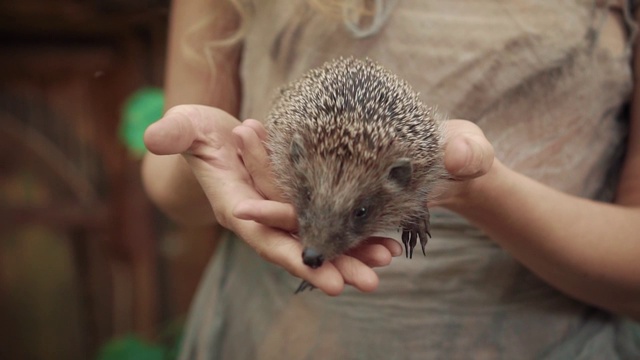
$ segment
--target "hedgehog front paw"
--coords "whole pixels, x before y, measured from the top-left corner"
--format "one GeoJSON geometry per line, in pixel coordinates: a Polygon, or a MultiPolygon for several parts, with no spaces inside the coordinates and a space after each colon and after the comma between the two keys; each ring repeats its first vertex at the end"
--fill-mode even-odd
{"type": "Polygon", "coordinates": [[[412,258],[414,249],[417,243],[418,238],[419,238],[423,254],[426,256],[425,248],[427,244],[428,240],[431,236],[429,229],[430,228],[429,217],[425,218],[425,219],[403,226],[402,237],[402,241],[404,245],[405,249],[405,253],[407,258],[412,258]]]}

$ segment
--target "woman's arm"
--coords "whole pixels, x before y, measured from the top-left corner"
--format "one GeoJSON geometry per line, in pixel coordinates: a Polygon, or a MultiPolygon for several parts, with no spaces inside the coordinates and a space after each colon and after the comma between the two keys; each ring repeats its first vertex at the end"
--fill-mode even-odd
{"type": "MultiPolygon", "coordinates": [[[[165,84],[166,107],[170,108],[180,104],[204,104],[218,107],[233,115],[237,115],[239,103],[239,86],[238,66],[240,54],[240,46],[217,47],[214,68],[206,61],[204,49],[210,42],[228,37],[238,27],[238,17],[236,12],[227,1],[193,0],[174,0],[172,4],[165,84]]],[[[206,225],[215,222],[211,206],[187,163],[180,154],[156,155],[148,152],[143,160],[142,171],[144,185],[149,196],[166,214],[179,223],[190,226],[206,225]]],[[[163,139],[162,135],[157,134],[151,139],[147,138],[153,148],[153,140],[163,139]]]]}
{"type": "Polygon", "coordinates": [[[634,62],[636,87],[633,98],[628,150],[620,180],[615,204],[608,204],[571,196],[552,189],[511,170],[496,160],[488,174],[469,182],[462,192],[446,201],[442,205],[463,215],[482,229],[494,240],[535,273],[549,283],[566,293],[580,300],[640,320],[640,75],[640,56],[636,56],[634,62]]]}
{"type": "MultiPolygon", "coordinates": [[[[449,200],[444,206],[461,214],[481,228],[494,240],[530,269],[553,286],[578,299],[617,312],[640,319],[640,209],[637,201],[638,181],[627,191],[636,192],[636,199],[625,206],[601,203],[571,196],[554,190],[508,169],[497,160],[487,175],[472,181],[464,195],[449,200]]],[[[635,181],[627,178],[623,182],[635,181]]],[[[628,196],[621,193],[621,199],[628,196]]]]}

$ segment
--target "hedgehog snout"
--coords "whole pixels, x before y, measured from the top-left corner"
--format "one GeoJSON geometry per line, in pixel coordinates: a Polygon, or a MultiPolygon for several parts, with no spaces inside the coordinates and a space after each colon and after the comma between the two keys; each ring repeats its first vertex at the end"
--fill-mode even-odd
{"type": "Polygon", "coordinates": [[[309,247],[305,247],[302,253],[303,263],[308,266],[315,269],[319,267],[323,264],[324,260],[324,256],[319,252],[313,248],[309,247]]]}

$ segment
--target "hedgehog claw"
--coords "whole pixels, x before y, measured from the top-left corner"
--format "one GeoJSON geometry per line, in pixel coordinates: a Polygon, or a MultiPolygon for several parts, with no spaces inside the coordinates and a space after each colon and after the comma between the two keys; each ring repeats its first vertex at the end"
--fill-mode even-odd
{"type": "Polygon", "coordinates": [[[310,283],[305,280],[302,280],[302,281],[294,293],[295,294],[299,294],[297,293],[303,292],[308,289],[310,291],[314,290],[316,287],[310,283]]]}
{"type": "Polygon", "coordinates": [[[423,255],[426,256],[426,253],[425,248],[428,242],[429,238],[431,238],[430,227],[429,215],[427,215],[421,227],[418,228],[418,233],[420,237],[420,241],[422,249],[423,255]]]}
{"type": "Polygon", "coordinates": [[[416,230],[412,227],[403,228],[402,239],[405,249],[405,257],[411,259],[413,255],[413,251],[417,243],[417,239],[418,235],[416,230]]]}
{"type": "Polygon", "coordinates": [[[420,242],[422,250],[424,256],[426,256],[425,246],[426,246],[428,239],[428,231],[427,231],[422,227],[418,229],[418,235],[420,239],[420,242]]]}
{"type": "Polygon", "coordinates": [[[408,258],[409,258],[409,247],[410,231],[403,228],[402,235],[402,241],[404,245],[405,251],[405,257],[408,258]]]}
{"type": "Polygon", "coordinates": [[[409,226],[403,228],[402,237],[402,241],[404,245],[405,249],[405,254],[407,258],[412,258],[414,249],[417,243],[418,238],[419,238],[423,255],[426,256],[426,252],[425,248],[427,244],[428,240],[431,236],[429,229],[429,218],[427,217],[420,225],[412,224],[409,226]]]}
{"type": "Polygon", "coordinates": [[[416,230],[414,229],[413,228],[410,232],[411,237],[409,242],[410,248],[409,258],[412,259],[414,249],[417,243],[417,241],[418,235],[416,230]]]}

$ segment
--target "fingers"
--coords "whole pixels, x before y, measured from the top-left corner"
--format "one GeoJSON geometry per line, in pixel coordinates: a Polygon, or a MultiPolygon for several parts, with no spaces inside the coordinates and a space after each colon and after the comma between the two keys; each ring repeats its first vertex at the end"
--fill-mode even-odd
{"type": "Polygon", "coordinates": [[[266,132],[260,123],[255,120],[247,120],[240,126],[236,127],[233,131],[236,140],[237,146],[242,155],[242,158],[246,168],[251,175],[255,186],[267,199],[281,201],[282,197],[279,190],[275,184],[269,164],[269,158],[266,150],[262,142],[266,136],[266,132]]]}
{"type": "Polygon", "coordinates": [[[351,285],[361,291],[366,292],[374,291],[379,283],[379,279],[372,267],[388,265],[391,261],[391,253],[402,253],[400,245],[394,240],[386,238],[371,238],[357,250],[341,256],[331,261],[325,262],[321,267],[314,269],[304,264],[301,256],[303,249],[302,244],[287,233],[258,223],[241,220],[237,220],[234,229],[258,254],[266,260],[282,267],[294,276],[304,279],[327,294],[333,296],[339,295],[344,289],[345,284],[351,285]]]}
{"type": "Polygon", "coordinates": [[[298,229],[297,216],[294,207],[290,204],[266,200],[246,200],[238,204],[233,210],[233,215],[238,218],[244,220],[251,220],[267,226],[277,228],[290,232],[294,232],[298,229]]]}
{"type": "Polygon", "coordinates": [[[448,120],[445,135],[445,157],[444,159],[445,167],[450,174],[456,178],[463,180],[470,179],[486,174],[490,169],[494,159],[494,149],[478,126],[468,121],[462,120],[448,120]]]}
{"type": "Polygon", "coordinates": [[[345,283],[353,286],[359,290],[365,292],[371,292],[378,288],[379,283],[379,279],[376,273],[367,265],[358,259],[347,255],[342,255],[332,261],[333,264],[343,277],[345,283]]]}
{"type": "Polygon", "coordinates": [[[302,244],[286,233],[254,222],[238,220],[234,226],[235,232],[240,236],[262,257],[266,260],[283,268],[293,275],[306,280],[322,291],[329,295],[334,296],[338,295],[344,290],[345,279],[339,270],[330,262],[326,262],[319,268],[313,269],[303,264],[301,255],[303,250],[302,244]]]}
{"type": "Polygon", "coordinates": [[[392,257],[396,257],[404,254],[404,250],[401,244],[397,241],[391,238],[379,237],[373,237],[369,239],[368,238],[367,243],[379,244],[385,247],[389,252],[392,257]]]}
{"type": "Polygon", "coordinates": [[[267,132],[264,126],[260,121],[252,119],[248,119],[243,122],[243,125],[247,126],[253,129],[258,136],[261,141],[265,141],[267,138],[267,132]]]}
{"type": "Polygon", "coordinates": [[[370,267],[378,267],[385,266],[391,263],[392,257],[390,253],[384,246],[376,244],[372,244],[357,249],[349,252],[348,253],[349,256],[356,258],[361,261],[365,264],[370,267]]]}
{"type": "Polygon", "coordinates": [[[162,118],[148,127],[145,132],[144,137],[145,145],[149,151],[158,155],[163,155],[183,153],[192,150],[194,144],[204,143],[217,149],[227,142],[227,134],[240,123],[231,115],[217,108],[200,105],[181,105],[169,109],[162,118]]]}
{"type": "Polygon", "coordinates": [[[387,238],[374,237],[369,239],[364,243],[356,248],[349,251],[347,254],[358,259],[368,266],[371,267],[380,267],[389,265],[391,262],[393,257],[401,255],[403,253],[402,246],[395,240],[387,238]]]}

